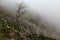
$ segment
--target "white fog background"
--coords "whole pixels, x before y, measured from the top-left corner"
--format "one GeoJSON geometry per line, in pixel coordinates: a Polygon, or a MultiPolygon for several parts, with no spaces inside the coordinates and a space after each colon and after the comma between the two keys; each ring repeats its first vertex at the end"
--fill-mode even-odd
{"type": "Polygon", "coordinates": [[[40,16],[44,23],[53,25],[55,29],[56,28],[60,33],[60,0],[4,0],[0,0],[0,8],[2,6],[14,13],[15,13],[16,10],[18,5],[20,5],[18,4],[22,2],[21,1],[23,1],[23,3],[27,6],[27,10],[28,8],[31,12],[32,10],[37,13],[33,13],[34,16],[36,14],[40,16]]]}

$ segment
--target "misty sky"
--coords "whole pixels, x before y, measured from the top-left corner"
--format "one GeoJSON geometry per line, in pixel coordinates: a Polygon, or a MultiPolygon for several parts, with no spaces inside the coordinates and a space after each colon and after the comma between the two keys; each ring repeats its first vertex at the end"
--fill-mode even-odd
{"type": "MultiPolygon", "coordinates": [[[[41,16],[41,17],[44,21],[52,24],[59,30],[60,30],[60,0],[22,0],[25,5],[26,3],[26,7],[27,5],[29,9],[32,10],[36,11],[39,16],[41,16]]],[[[13,11],[17,9],[17,8],[16,4],[17,5],[22,1],[18,0],[0,0],[0,6],[3,6],[7,8],[8,9],[14,10],[13,11]]]]}

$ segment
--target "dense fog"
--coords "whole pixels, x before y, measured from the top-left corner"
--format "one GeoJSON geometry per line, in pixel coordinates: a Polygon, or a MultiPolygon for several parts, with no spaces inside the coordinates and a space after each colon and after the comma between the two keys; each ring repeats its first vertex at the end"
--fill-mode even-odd
{"type": "Polygon", "coordinates": [[[32,9],[36,11],[38,15],[39,14],[41,16],[44,21],[52,24],[53,26],[54,24],[54,27],[58,28],[56,29],[60,31],[60,0],[26,0],[28,1],[25,0],[25,2],[31,9],[32,11],[32,9]]]}
{"type": "Polygon", "coordinates": [[[20,3],[23,1],[23,2],[27,7],[29,10],[30,11],[34,10],[32,11],[35,11],[31,14],[35,15],[36,14],[40,16],[44,23],[53,25],[54,29],[55,27],[60,33],[60,0],[20,0],[22,1],[18,0],[0,0],[0,8],[1,6],[5,8],[7,8],[5,9],[12,11],[10,12],[15,13],[17,9],[17,7],[19,4],[20,3]],[[35,12],[36,12],[36,13],[35,14],[35,12]]]}

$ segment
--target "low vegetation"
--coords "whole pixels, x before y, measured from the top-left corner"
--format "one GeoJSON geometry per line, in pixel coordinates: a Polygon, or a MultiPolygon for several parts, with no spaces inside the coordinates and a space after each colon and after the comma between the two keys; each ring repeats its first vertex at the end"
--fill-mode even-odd
{"type": "Polygon", "coordinates": [[[18,8],[18,9],[17,13],[15,17],[7,13],[6,13],[2,10],[0,10],[0,40],[57,40],[49,37],[47,37],[41,34],[39,35],[37,34],[35,28],[34,28],[38,23],[33,19],[34,18],[28,17],[26,18],[24,15],[26,11],[22,9],[25,8],[21,6],[23,5],[21,3],[18,8]],[[35,25],[35,26],[34,26],[34,25],[35,25]]]}

